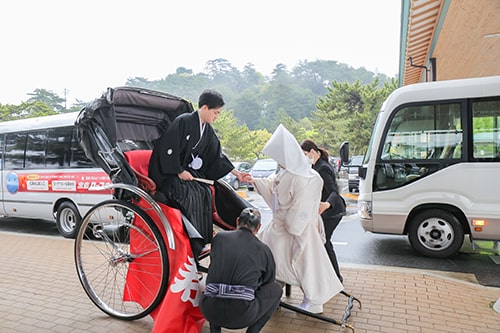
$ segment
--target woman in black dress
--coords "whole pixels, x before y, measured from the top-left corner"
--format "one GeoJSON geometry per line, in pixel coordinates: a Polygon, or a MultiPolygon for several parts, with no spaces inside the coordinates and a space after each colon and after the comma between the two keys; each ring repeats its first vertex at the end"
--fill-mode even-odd
{"type": "Polygon", "coordinates": [[[336,256],[331,239],[334,231],[340,222],[346,211],[346,204],[338,189],[335,171],[329,161],[329,155],[326,149],[320,148],[312,140],[306,140],[301,143],[301,147],[307,157],[310,161],[314,170],[318,172],[324,181],[320,206],[320,213],[323,220],[326,237],[325,247],[334,269],[341,283],[343,278],[340,272],[336,256]]]}

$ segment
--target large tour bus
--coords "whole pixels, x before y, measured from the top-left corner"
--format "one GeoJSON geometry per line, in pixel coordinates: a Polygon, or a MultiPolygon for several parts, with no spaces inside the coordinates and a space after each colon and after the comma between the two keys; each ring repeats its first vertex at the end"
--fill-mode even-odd
{"type": "MultiPolygon", "coordinates": [[[[360,182],[359,186],[358,211],[363,228],[367,231],[376,233],[408,235],[410,243],[418,252],[431,257],[444,258],[457,253],[463,245],[464,235],[469,235],[472,240],[500,240],[500,76],[421,83],[402,87],[394,91],[384,102],[378,115],[363,164],[359,169],[360,182]]],[[[348,155],[348,144],[340,149],[344,161],[348,155]]]]}
{"type": "Polygon", "coordinates": [[[64,237],[73,238],[78,230],[82,217],[94,204],[111,198],[111,191],[98,190],[100,187],[111,183],[109,177],[102,169],[94,167],[92,163],[85,155],[78,141],[76,128],[74,124],[79,112],[75,112],[43,117],[0,122],[0,166],[1,178],[0,215],[7,217],[12,217],[42,219],[55,219],[58,230],[64,237]]]}

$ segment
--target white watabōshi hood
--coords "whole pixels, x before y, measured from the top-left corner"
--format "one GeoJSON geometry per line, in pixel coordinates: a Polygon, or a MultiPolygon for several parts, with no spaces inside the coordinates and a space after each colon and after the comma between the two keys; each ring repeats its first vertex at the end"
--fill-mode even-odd
{"type": "Polygon", "coordinates": [[[264,154],[268,155],[286,169],[287,171],[299,176],[306,177],[310,177],[314,176],[311,165],[304,154],[299,144],[293,135],[281,124],[280,124],[262,150],[264,154]]]}

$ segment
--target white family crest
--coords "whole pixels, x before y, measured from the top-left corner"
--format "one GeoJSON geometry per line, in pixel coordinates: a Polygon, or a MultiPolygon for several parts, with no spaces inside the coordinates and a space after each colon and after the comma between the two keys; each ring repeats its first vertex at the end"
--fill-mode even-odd
{"type": "Polygon", "coordinates": [[[201,298],[200,284],[198,279],[198,275],[194,258],[187,256],[187,261],[179,269],[170,288],[173,293],[178,293],[182,292],[181,296],[181,300],[184,302],[190,301],[193,306],[197,307],[201,298]],[[177,277],[179,274],[182,278],[177,277]]]}

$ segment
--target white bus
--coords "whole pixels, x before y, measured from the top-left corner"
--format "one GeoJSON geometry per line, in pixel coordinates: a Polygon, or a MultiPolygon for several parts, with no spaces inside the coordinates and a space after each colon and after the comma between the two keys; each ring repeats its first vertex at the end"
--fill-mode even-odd
{"type": "Polygon", "coordinates": [[[0,122],[0,170],[1,176],[0,215],[7,217],[12,217],[42,219],[55,219],[58,230],[64,237],[73,238],[78,230],[83,215],[95,204],[112,197],[110,191],[104,191],[88,190],[93,188],[111,183],[109,177],[102,169],[94,167],[90,160],[86,157],[78,142],[76,129],[74,125],[78,112],[35,118],[0,122]]]}
{"type": "MultiPolygon", "coordinates": [[[[422,83],[402,87],[394,91],[384,102],[377,118],[363,165],[359,170],[360,178],[358,204],[358,212],[364,230],[376,233],[408,235],[410,243],[418,252],[431,257],[444,258],[457,253],[462,246],[466,233],[473,240],[500,240],[500,76],[422,83]]],[[[348,155],[348,146],[340,151],[344,161],[348,155]]]]}

